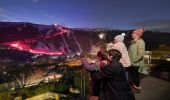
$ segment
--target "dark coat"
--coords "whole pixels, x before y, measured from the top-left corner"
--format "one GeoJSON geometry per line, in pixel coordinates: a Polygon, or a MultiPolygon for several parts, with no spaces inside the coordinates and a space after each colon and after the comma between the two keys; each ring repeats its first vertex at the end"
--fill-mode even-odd
{"type": "Polygon", "coordinates": [[[97,80],[102,80],[102,83],[100,89],[99,100],[135,100],[135,98],[133,92],[132,92],[129,84],[126,78],[125,71],[122,64],[118,62],[110,62],[112,63],[108,65],[106,66],[105,66],[103,70],[97,73],[95,73],[91,76],[94,78],[99,79],[97,80]]]}

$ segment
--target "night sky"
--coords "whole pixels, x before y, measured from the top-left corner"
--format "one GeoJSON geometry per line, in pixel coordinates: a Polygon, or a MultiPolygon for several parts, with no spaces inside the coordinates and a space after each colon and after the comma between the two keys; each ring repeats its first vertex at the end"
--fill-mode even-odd
{"type": "Polygon", "coordinates": [[[28,22],[40,24],[47,24],[47,25],[56,23],[67,27],[74,28],[102,28],[123,29],[130,29],[138,27],[144,27],[148,29],[157,28],[161,28],[163,27],[170,28],[170,0],[0,0],[0,21],[3,22],[28,22]]]}

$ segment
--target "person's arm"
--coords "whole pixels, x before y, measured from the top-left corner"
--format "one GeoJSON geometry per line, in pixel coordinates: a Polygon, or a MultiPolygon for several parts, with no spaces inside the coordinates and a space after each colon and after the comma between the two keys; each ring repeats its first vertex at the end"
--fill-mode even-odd
{"type": "MultiPolygon", "coordinates": [[[[128,51],[129,53],[130,60],[132,65],[136,62],[134,62],[136,58],[137,49],[134,48],[136,47],[131,46],[133,47],[130,46],[128,51]]],[[[130,44],[133,45],[135,44],[130,44]]]]}
{"type": "Polygon", "coordinates": [[[120,47],[119,43],[114,43],[112,47],[112,49],[114,49],[119,50],[120,48],[120,47]]]}
{"type": "Polygon", "coordinates": [[[121,53],[122,54],[123,62],[125,65],[124,67],[128,67],[132,64],[131,63],[127,49],[125,45],[123,43],[121,53]]]}
{"type": "Polygon", "coordinates": [[[131,63],[128,53],[122,55],[124,65],[127,65],[123,67],[127,67],[131,66],[131,63]]]}
{"type": "Polygon", "coordinates": [[[138,61],[142,60],[145,53],[145,44],[143,40],[139,40],[137,43],[137,56],[135,60],[134,59],[134,63],[138,62],[138,61]]]}
{"type": "Polygon", "coordinates": [[[104,67],[104,69],[99,72],[95,73],[92,73],[92,77],[99,80],[106,78],[112,78],[113,76],[113,71],[115,70],[112,70],[111,66],[108,65],[104,67]]]}
{"type": "Polygon", "coordinates": [[[90,63],[86,60],[88,59],[82,58],[81,61],[82,64],[85,68],[86,69],[90,71],[95,71],[96,69],[95,68],[95,64],[94,63],[90,63]]]}

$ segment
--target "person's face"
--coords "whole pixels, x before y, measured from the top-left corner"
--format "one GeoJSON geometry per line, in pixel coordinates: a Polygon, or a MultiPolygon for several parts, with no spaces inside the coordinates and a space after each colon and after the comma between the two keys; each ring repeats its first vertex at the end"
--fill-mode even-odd
{"type": "Polygon", "coordinates": [[[133,40],[134,39],[138,39],[140,37],[133,32],[132,35],[133,40]]]}
{"type": "Polygon", "coordinates": [[[108,60],[111,60],[112,56],[111,57],[108,53],[108,60]]]}

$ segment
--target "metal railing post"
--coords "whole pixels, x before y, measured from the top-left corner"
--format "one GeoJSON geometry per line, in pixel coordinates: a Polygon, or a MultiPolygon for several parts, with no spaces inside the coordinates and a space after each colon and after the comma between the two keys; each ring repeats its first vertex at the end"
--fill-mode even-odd
{"type": "Polygon", "coordinates": [[[81,94],[82,100],[85,100],[85,90],[86,92],[85,85],[86,87],[85,80],[85,70],[82,64],[81,77],[81,92],[82,96],[81,94]]]}

